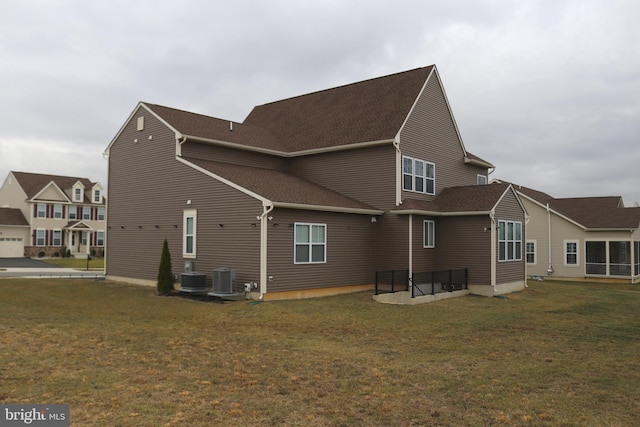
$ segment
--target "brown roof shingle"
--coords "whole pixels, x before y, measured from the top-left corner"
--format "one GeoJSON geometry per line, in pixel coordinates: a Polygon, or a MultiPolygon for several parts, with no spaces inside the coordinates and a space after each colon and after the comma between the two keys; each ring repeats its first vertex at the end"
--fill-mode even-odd
{"type": "Polygon", "coordinates": [[[288,152],[292,152],[367,142],[393,139],[400,128],[417,98],[434,66],[425,67],[329,89],[270,103],[255,107],[245,119],[244,124],[255,126],[270,130],[278,141],[285,146],[288,152]]]}
{"type": "Polygon", "coordinates": [[[9,208],[0,208],[0,225],[17,226],[28,226],[29,224],[22,213],[21,209],[9,208]]]}
{"type": "Polygon", "coordinates": [[[623,207],[621,196],[590,197],[574,198],[555,198],[545,193],[525,187],[519,186],[515,186],[518,191],[543,205],[549,204],[550,208],[589,229],[636,229],[640,227],[640,208],[627,208],[623,207]]]}
{"type": "Polygon", "coordinates": [[[410,199],[404,200],[402,205],[396,209],[399,211],[406,210],[416,210],[441,213],[459,213],[482,212],[488,212],[492,210],[509,187],[509,184],[494,184],[490,185],[480,185],[453,187],[443,189],[432,202],[426,201],[410,199]]]}
{"type": "Polygon", "coordinates": [[[53,175],[32,173],[20,172],[11,171],[12,173],[29,199],[30,199],[36,195],[46,186],[53,181],[58,187],[69,195],[74,184],[79,181],[84,185],[85,190],[89,190],[94,184],[88,178],[73,177],[53,175]]]}
{"type": "Polygon", "coordinates": [[[243,145],[279,151],[284,151],[284,146],[281,145],[268,130],[261,128],[244,124],[237,123],[213,117],[149,103],[142,103],[145,105],[183,135],[233,143],[243,145]]]}
{"type": "Polygon", "coordinates": [[[188,161],[212,173],[230,181],[262,197],[275,203],[281,203],[323,207],[330,207],[338,209],[353,210],[377,211],[375,208],[339,193],[303,179],[277,170],[237,165],[204,160],[196,158],[184,158],[188,161]]]}

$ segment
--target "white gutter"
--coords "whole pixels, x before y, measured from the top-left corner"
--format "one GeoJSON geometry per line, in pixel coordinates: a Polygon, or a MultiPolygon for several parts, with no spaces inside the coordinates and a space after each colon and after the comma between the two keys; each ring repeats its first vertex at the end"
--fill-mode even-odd
{"type": "Polygon", "coordinates": [[[189,135],[182,135],[183,143],[187,140],[217,145],[235,149],[273,155],[287,158],[338,151],[342,151],[377,146],[389,144],[393,140],[384,140],[370,141],[336,146],[290,152],[241,144],[232,142],[189,135]]]}
{"type": "Polygon", "coordinates": [[[259,300],[263,300],[264,296],[267,292],[267,252],[268,248],[267,244],[268,214],[274,209],[274,205],[263,205],[263,213],[256,218],[260,221],[260,293],[259,300]]]}
{"type": "Polygon", "coordinates": [[[282,202],[272,202],[274,207],[290,209],[296,209],[314,211],[330,212],[345,213],[362,214],[369,215],[382,215],[385,211],[371,209],[338,207],[334,206],[312,205],[294,203],[282,202]]]}
{"type": "Polygon", "coordinates": [[[551,230],[551,214],[549,205],[547,202],[546,207],[548,219],[548,268],[547,272],[549,276],[550,275],[553,274],[554,270],[552,266],[552,253],[551,230]]]}
{"type": "Polygon", "coordinates": [[[492,211],[489,215],[491,220],[491,286],[493,287],[494,293],[497,293],[497,287],[496,289],[497,281],[497,235],[495,215],[495,212],[492,211]]]}
{"type": "Polygon", "coordinates": [[[389,212],[393,214],[402,215],[415,215],[443,217],[448,216],[470,216],[487,215],[491,215],[493,211],[479,211],[457,212],[447,212],[433,211],[429,211],[414,209],[410,209],[406,210],[390,210],[389,212]]]}

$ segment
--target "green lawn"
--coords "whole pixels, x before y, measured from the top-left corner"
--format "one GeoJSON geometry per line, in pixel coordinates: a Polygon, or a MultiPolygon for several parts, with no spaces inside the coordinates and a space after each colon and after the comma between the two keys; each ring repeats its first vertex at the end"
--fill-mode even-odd
{"type": "Polygon", "coordinates": [[[308,300],[252,304],[245,301],[219,303],[155,296],[155,289],[88,280],[2,279],[0,283],[0,403],[63,403],[71,405],[71,425],[86,426],[435,426],[640,426],[640,405],[637,395],[640,382],[640,286],[531,282],[528,289],[504,299],[469,296],[416,306],[393,306],[372,302],[371,292],[308,300]]]}
{"type": "Polygon", "coordinates": [[[87,259],[65,258],[45,258],[40,260],[53,265],[65,268],[86,269],[88,264],[89,269],[104,269],[104,258],[93,258],[87,262],[87,259]]]}

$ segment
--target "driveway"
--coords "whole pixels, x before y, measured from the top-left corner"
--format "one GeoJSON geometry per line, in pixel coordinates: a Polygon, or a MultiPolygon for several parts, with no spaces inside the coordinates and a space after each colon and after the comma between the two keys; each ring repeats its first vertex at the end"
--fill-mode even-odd
{"type": "Polygon", "coordinates": [[[0,268],[35,268],[39,269],[48,268],[58,268],[57,266],[50,264],[37,260],[29,258],[0,258],[0,268]]]}
{"type": "Polygon", "coordinates": [[[0,278],[11,277],[46,278],[79,278],[92,279],[96,280],[106,278],[103,271],[91,271],[69,268],[63,268],[34,259],[24,258],[0,258],[0,278]]]}

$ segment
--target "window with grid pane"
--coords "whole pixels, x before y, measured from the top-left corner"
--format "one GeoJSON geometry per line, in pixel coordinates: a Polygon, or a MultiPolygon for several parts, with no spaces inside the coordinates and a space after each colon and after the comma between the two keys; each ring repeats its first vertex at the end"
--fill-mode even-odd
{"type": "Polygon", "coordinates": [[[435,165],[432,163],[418,159],[415,159],[407,156],[403,156],[403,190],[408,191],[427,194],[435,194],[435,165]]]}
{"type": "Polygon", "coordinates": [[[295,245],[294,263],[298,264],[315,263],[326,263],[326,224],[296,223],[294,235],[295,245]]]}
{"type": "Polygon", "coordinates": [[[502,221],[498,221],[498,255],[499,261],[518,261],[522,259],[522,223],[517,221],[502,221]]]}

